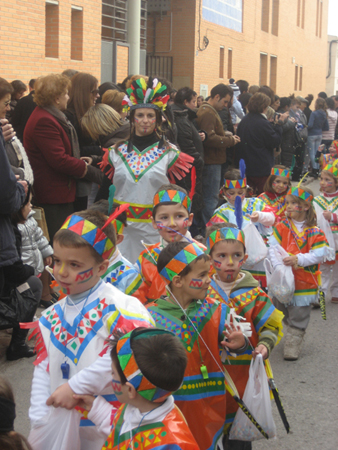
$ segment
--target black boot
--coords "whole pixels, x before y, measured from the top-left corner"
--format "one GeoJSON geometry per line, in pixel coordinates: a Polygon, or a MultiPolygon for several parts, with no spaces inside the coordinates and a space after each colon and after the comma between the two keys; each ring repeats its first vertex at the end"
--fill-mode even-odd
{"type": "Polygon", "coordinates": [[[7,360],[12,361],[20,359],[25,357],[26,358],[32,357],[35,355],[35,351],[25,343],[26,339],[29,330],[25,330],[18,328],[14,328],[11,341],[9,346],[6,352],[7,360]]]}

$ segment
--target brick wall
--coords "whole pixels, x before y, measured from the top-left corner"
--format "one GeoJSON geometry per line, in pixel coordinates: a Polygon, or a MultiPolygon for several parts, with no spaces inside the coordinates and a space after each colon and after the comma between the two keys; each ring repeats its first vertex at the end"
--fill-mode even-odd
{"type": "MultiPolygon", "coordinates": [[[[173,80],[176,88],[189,83],[199,94],[201,84],[207,84],[209,89],[221,82],[228,83],[228,49],[232,48],[232,77],[236,79],[245,79],[251,84],[259,84],[260,66],[260,53],[267,53],[267,79],[268,85],[276,67],[276,93],[281,96],[286,96],[294,92],[298,95],[316,94],[325,88],[326,72],[328,0],[323,0],[322,13],[322,37],[316,36],[317,0],[243,0],[243,33],[237,32],[204,20],[200,15],[200,0],[172,0],[173,29],[172,52],[163,53],[170,48],[170,13],[156,19],[156,55],[173,56],[173,80]],[[302,66],[303,77],[301,90],[294,90],[295,72],[295,65],[302,66]],[[224,78],[219,78],[220,46],[224,46],[224,78]],[[203,49],[203,35],[208,38],[209,44],[205,51],[197,51],[199,40],[199,22],[201,22],[200,31],[200,45],[203,49]],[[262,31],[262,9],[268,12],[268,24],[263,23],[268,32],[262,31]],[[278,56],[274,62],[271,75],[271,56],[278,56]],[[299,7],[299,14],[299,26],[297,26],[297,13],[299,7]],[[276,9],[278,9],[278,28],[276,21],[276,9]],[[279,35],[272,34],[271,30],[279,35]]],[[[152,53],[154,49],[153,18],[148,19],[147,52],[152,53]]]]}
{"type": "Polygon", "coordinates": [[[116,54],[117,61],[116,82],[119,83],[121,82],[128,76],[129,72],[129,47],[127,46],[118,45],[116,46],[117,52],[117,56],[116,54]]]}
{"type": "MultiPolygon", "coordinates": [[[[56,42],[47,39],[48,49],[54,57],[45,57],[46,45],[45,20],[46,3],[42,0],[16,0],[11,2],[0,0],[0,9],[1,23],[0,34],[1,44],[0,48],[1,76],[9,81],[20,79],[27,84],[30,79],[53,72],[59,73],[66,69],[70,68],[91,73],[100,80],[101,60],[101,2],[94,0],[77,0],[73,2],[69,0],[61,0],[56,8],[59,12],[58,37],[58,54],[55,49],[56,42]],[[72,4],[83,8],[83,33],[82,60],[71,60],[71,28],[72,4]]],[[[73,50],[77,47],[75,56],[79,57],[79,46],[74,44],[73,50]]]]}

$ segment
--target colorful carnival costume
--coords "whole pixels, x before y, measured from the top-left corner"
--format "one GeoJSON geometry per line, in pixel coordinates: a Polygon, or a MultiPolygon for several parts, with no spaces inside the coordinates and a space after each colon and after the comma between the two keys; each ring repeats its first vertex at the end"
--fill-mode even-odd
{"type": "MultiPolygon", "coordinates": [[[[111,169],[107,174],[112,180],[116,188],[115,202],[119,204],[129,203],[130,207],[127,212],[127,222],[128,226],[125,231],[125,239],[119,246],[122,253],[134,264],[143,249],[141,241],[146,240],[151,244],[158,242],[158,233],[151,225],[153,196],[161,186],[170,182],[175,182],[174,175],[179,179],[185,176],[192,166],[194,158],[179,151],[176,146],[161,138],[154,132],[155,140],[140,151],[135,143],[135,136],[116,148],[110,147],[105,153],[102,163],[102,170],[109,164],[111,169]]],[[[166,87],[157,81],[150,78],[147,85],[144,79],[136,80],[128,90],[124,102],[132,110],[138,108],[151,108],[161,110],[167,102],[169,97],[166,93],[166,87]],[[153,83],[151,87],[149,83],[153,83]]],[[[137,142],[146,142],[151,136],[136,137],[137,142]]]]}
{"type": "MultiPolygon", "coordinates": [[[[250,223],[250,216],[254,212],[259,212],[259,223],[254,224],[265,242],[267,243],[267,239],[272,233],[272,226],[275,221],[275,216],[269,207],[259,198],[244,198],[242,203],[243,219],[243,228],[250,223]]],[[[207,225],[209,226],[213,224],[225,222],[236,223],[235,206],[227,202],[217,209],[207,225]]],[[[244,263],[243,268],[247,270],[260,282],[263,287],[266,287],[266,278],[263,261],[260,261],[252,267],[248,269],[244,263]]]]}
{"type": "Polygon", "coordinates": [[[122,292],[128,295],[134,295],[135,291],[139,288],[142,282],[141,276],[139,272],[127,259],[123,257],[120,251],[117,248],[113,255],[110,259],[109,265],[106,272],[102,277],[103,281],[111,284],[117,288],[122,292]]]}
{"type": "Polygon", "coordinates": [[[180,338],[188,354],[188,363],[182,387],[174,394],[175,402],[181,410],[187,421],[191,431],[202,450],[214,449],[224,427],[226,410],[224,376],[202,341],[198,336],[190,322],[192,321],[217,361],[221,366],[220,352],[222,348],[220,344],[224,337],[222,333],[224,329],[226,319],[229,313],[229,308],[224,304],[209,299],[193,301],[183,315],[181,308],[163,297],[148,306],[148,310],[154,319],[157,327],[167,329],[180,338]]]}
{"type": "MultiPolygon", "coordinates": [[[[40,337],[38,341],[38,352],[32,385],[31,400],[31,406],[29,412],[32,428],[30,438],[33,439],[36,431],[43,433],[44,428],[49,426],[48,419],[49,415],[54,408],[46,405],[47,398],[62,384],[68,382],[73,391],[80,394],[89,394],[96,393],[102,395],[109,401],[117,400],[111,386],[111,361],[106,340],[116,329],[130,330],[140,326],[150,326],[154,323],[147,312],[137,299],[127,296],[114,287],[101,281],[96,286],[84,293],[72,296],[68,296],[43,312],[42,316],[37,324],[40,337]]],[[[80,421],[81,450],[96,450],[102,447],[104,440],[92,422],[86,419],[86,412],[80,421]]],[[[76,416],[79,412],[72,410],[76,416]]],[[[71,433],[79,433],[75,429],[71,433]]]]}
{"type": "MultiPolygon", "coordinates": [[[[282,336],[282,322],[283,314],[274,307],[269,297],[262,289],[258,287],[258,283],[248,271],[242,271],[238,274],[241,276],[236,285],[230,284],[233,287],[230,292],[226,292],[229,283],[222,283],[214,274],[208,292],[207,297],[218,301],[225,304],[231,308],[235,308],[236,314],[245,318],[247,322],[251,324],[252,335],[249,339],[252,347],[248,348],[245,353],[236,357],[229,355],[225,362],[227,370],[234,381],[241,397],[243,396],[249,375],[249,370],[252,357],[252,350],[260,344],[264,344],[268,350],[269,354],[274,347],[280,340],[282,336]]],[[[231,424],[238,409],[238,405],[231,396],[227,392],[226,405],[226,425],[231,424]]]]}
{"type": "Polygon", "coordinates": [[[181,412],[175,404],[173,396],[169,396],[163,404],[148,414],[143,414],[136,408],[130,405],[124,405],[120,406],[116,413],[111,414],[112,409],[109,404],[99,397],[94,402],[93,407],[87,416],[95,422],[101,423],[100,430],[104,436],[109,435],[105,442],[102,450],[134,449],[143,450],[150,450],[154,449],[163,450],[199,450],[199,447],[193,437],[181,412]]]}
{"type": "MultiPolygon", "coordinates": [[[[320,158],[320,163],[322,170],[326,165],[330,164],[331,165],[335,162],[337,161],[337,156],[333,157],[330,152],[326,154],[322,154],[320,158]]],[[[334,141],[337,142],[338,142],[338,141],[334,141]]]]}
{"type": "Polygon", "coordinates": [[[285,200],[286,194],[278,195],[276,193],[268,192],[264,192],[257,197],[261,200],[272,210],[276,217],[276,221],[277,223],[285,218],[285,214],[286,208],[285,200]]]}
{"type": "Polygon", "coordinates": [[[334,263],[329,264],[325,263],[321,264],[320,269],[322,273],[322,287],[324,292],[328,293],[330,287],[333,299],[338,297],[338,266],[337,262],[338,258],[338,191],[331,194],[323,193],[316,197],[313,202],[317,217],[318,218],[322,215],[324,211],[331,211],[331,220],[328,222],[334,239],[336,257],[334,263]],[[332,281],[331,288],[330,286],[331,280],[332,281]]]}

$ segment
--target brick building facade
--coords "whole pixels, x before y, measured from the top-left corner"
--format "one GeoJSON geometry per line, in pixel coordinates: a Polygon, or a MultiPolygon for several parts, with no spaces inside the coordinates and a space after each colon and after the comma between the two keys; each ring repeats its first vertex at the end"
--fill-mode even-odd
{"type": "MultiPolygon", "coordinates": [[[[155,0],[148,2],[148,18],[147,51],[152,59],[166,59],[166,66],[170,65],[173,84],[177,88],[187,85],[193,86],[196,92],[206,94],[215,85],[221,82],[227,83],[230,77],[247,80],[251,84],[267,84],[274,88],[278,95],[286,96],[294,92],[298,95],[316,94],[325,89],[327,42],[327,28],[328,0],[155,0]],[[151,12],[149,4],[156,3],[161,4],[161,8],[151,12]]],[[[157,67],[161,71],[165,64],[160,61],[157,67]]]]}

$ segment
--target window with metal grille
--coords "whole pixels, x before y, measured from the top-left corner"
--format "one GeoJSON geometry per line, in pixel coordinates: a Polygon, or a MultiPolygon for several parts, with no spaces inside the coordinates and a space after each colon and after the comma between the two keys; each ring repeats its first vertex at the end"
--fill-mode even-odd
{"type": "Polygon", "coordinates": [[[102,0],[102,29],[101,34],[102,40],[110,41],[114,41],[127,42],[127,5],[125,0],[102,0]]]}

